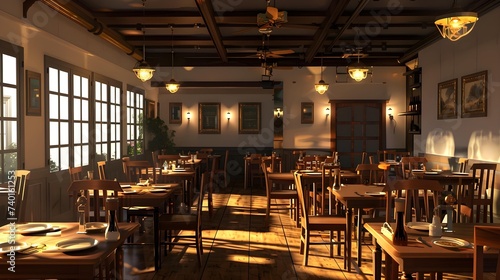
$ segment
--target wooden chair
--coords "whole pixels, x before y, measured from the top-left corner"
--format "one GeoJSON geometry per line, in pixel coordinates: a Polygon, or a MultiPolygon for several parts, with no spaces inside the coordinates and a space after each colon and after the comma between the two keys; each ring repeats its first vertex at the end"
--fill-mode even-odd
{"type": "Polygon", "coordinates": [[[487,223],[493,223],[493,203],[495,184],[495,172],[497,167],[497,163],[474,163],[471,167],[472,175],[476,182],[474,186],[474,190],[467,190],[463,195],[464,204],[460,205],[462,214],[471,222],[480,223],[478,222],[487,223]]]}
{"type": "Polygon", "coordinates": [[[105,169],[106,161],[98,161],[97,163],[98,169],[98,173],[100,181],[101,180],[106,180],[106,176],[105,169]]]}
{"type": "Polygon", "coordinates": [[[336,179],[334,175],[336,169],[338,169],[341,167],[338,165],[333,165],[333,157],[330,163],[329,160],[326,160],[321,169],[322,174],[321,181],[321,185],[320,194],[317,199],[320,203],[319,215],[333,215],[332,208],[333,206],[332,195],[328,188],[332,188],[334,183],[336,179]],[[326,202],[327,198],[326,192],[328,192],[328,203],[326,202]],[[328,213],[324,210],[327,210],[328,205],[328,213]]]}
{"type": "Polygon", "coordinates": [[[421,169],[425,171],[426,170],[426,166],[427,160],[425,157],[402,157],[401,160],[401,173],[402,179],[410,179],[411,177],[411,171],[414,169],[421,169]]]}
{"type": "Polygon", "coordinates": [[[142,179],[151,179],[154,183],[154,177],[150,172],[152,168],[152,164],[148,161],[136,160],[131,160],[127,157],[122,158],[123,169],[127,182],[138,182],[142,179]]]}
{"type": "Polygon", "coordinates": [[[250,155],[249,167],[250,181],[252,186],[254,186],[254,179],[258,179],[260,182],[262,186],[262,182],[264,179],[264,174],[263,174],[261,169],[262,155],[260,154],[255,153],[250,155]]]}
{"type": "Polygon", "coordinates": [[[463,173],[468,172],[468,161],[470,161],[466,158],[459,158],[458,161],[459,168],[458,172],[462,172],[463,173]]]}
{"type": "Polygon", "coordinates": [[[119,192],[123,192],[120,185],[117,181],[109,180],[76,180],[71,183],[68,189],[68,193],[73,200],[75,206],[77,200],[80,195],[84,195],[87,199],[85,211],[86,220],[96,222],[103,221],[107,221],[107,217],[106,200],[108,196],[107,191],[113,191],[112,194],[117,197],[119,192]]]}
{"type": "MultiPolygon", "coordinates": [[[[473,279],[476,280],[480,280],[484,279],[484,247],[486,246],[497,249],[500,249],[500,227],[496,226],[474,226],[474,256],[473,279]]],[[[500,280],[500,250],[497,255],[496,274],[495,279],[500,280]]]]}
{"type": "Polygon", "coordinates": [[[17,170],[14,172],[15,178],[14,186],[16,193],[15,198],[16,196],[15,205],[15,213],[17,218],[18,218],[17,222],[22,223],[32,220],[30,219],[26,219],[26,211],[28,203],[29,203],[28,198],[28,193],[27,184],[30,174],[30,170],[17,170]]]}
{"type": "Polygon", "coordinates": [[[304,198],[304,191],[302,185],[302,175],[296,171],[294,174],[296,187],[300,205],[301,235],[300,254],[304,254],[303,265],[307,266],[310,249],[310,246],[315,245],[329,245],[330,257],[333,257],[333,246],[335,243],[338,247],[337,254],[340,255],[340,246],[344,244],[344,262],[347,262],[346,257],[347,255],[345,243],[346,223],[346,217],[328,216],[310,216],[304,198]],[[324,232],[328,232],[328,236],[324,242],[311,242],[311,237],[316,237],[321,236],[321,233],[317,234],[317,232],[324,232]],[[344,236],[344,241],[340,241],[341,239],[342,231],[344,236]],[[334,238],[334,232],[338,233],[335,240],[334,238]]]}
{"type": "Polygon", "coordinates": [[[224,158],[223,168],[221,170],[218,165],[213,164],[211,171],[212,174],[213,172],[213,176],[214,182],[218,185],[220,185],[220,183],[223,179],[224,184],[224,188],[228,186],[229,180],[227,170],[227,164],[229,156],[229,150],[226,150],[224,158]]]}
{"type": "Polygon", "coordinates": [[[68,172],[69,170],[70,178],[71,182],[78,180],[84,179],[81,177],[82,171],[83,173],[83,169],[80,165],[79,167],[69,167],[68,172]]]}
{"type": "Polygon", "coordinates": [[[196,207],[196,211],[195,214],[174,214],[172,213],[159,215],[159,230],[165,232],[165,241],[160,244],[165,246],[164,251],[166,256],[167,250],[166,246],[169,245],[169,250],[171,250],[174,245],[195,245],[196,247],[198,264],[201,266],[201,257],[203,253],[202,230],[202,207],[204,196],[205,188],[208,187],[209,181],[209,175],[206,171],[201,175],[200,191],[196,207]]]}
{"type": "Polygon", "coordinates": [[[269,219],[271,210],[279,210],[284,209],[291,210],[293,215],[296,219],[297,223],[297,227],[299,226],[298,215],[299,208],[297,190],[288,188],[284,189],[274,188],[273,183],[270,181],[268,167],[266,163],[262,161],[261,167],[264,177],[266,188],[266,196],[267,200],[266,209],[266,225],[270,224],[269,223],[269,219]],[[278,200],[288,200],[288,203],[283,203],[278,200]]]}
{"type": "Polygon", "coordinates": [[[383,170],[379,168],[379,164],[358,164],[356,168],[356,172],[360,178],[360,182],[364,184],[385,183],[385,179],[384,177],[383,170]]]}

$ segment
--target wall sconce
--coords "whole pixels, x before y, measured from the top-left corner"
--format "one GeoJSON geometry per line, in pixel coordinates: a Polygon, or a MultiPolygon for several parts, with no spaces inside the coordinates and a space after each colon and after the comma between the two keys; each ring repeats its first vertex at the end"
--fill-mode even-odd
{"type": "Polygon", "coordinates": [[[394,119],[394,117],[392,113],[392,108],[389,107],[387,110],[390,122],[391,121],[395,120],[394,119]]]}
{"type": "Polygon", "coordinates": [[[328,106],[325,110],[325,115],[328,117],[330,114],[330,109],[328,106]]]}
{"type": "Polygon", "coordinates": [[[191,113],[189,112],[187,112],[186,116],[187,114],[187,117],[188,121],[189,121],[191,117],[191,113]]]}
{"type": "Polygon", "coordinates": [[[276,108],[277,115],[276,113],[277,118],[280,118],[281,116],[281,109],[280,108],[276,108]]]}
{"type": "Polygon", "coordinates": [[[231,113],[228,111],[226,114],[227,120],[229,121],[231,117],[231,113]]]}

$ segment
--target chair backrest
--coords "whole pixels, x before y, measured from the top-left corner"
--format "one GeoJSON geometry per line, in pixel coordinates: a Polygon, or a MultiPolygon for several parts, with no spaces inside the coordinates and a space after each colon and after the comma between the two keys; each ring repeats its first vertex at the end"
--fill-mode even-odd
{"type": "MultiPolygon", "coordinates": [[[[491,248],[500,249],[500,227],[496,226],[474,226],[474,257],[473,280],[480,280],[484,279],[484,246],[487,246],[491,248]]],[[[500,279],[500,250],[497,255],[496,279],[500,279]]]]}
{"type": "MultiPolygon", "coordinates": [[[[340,167],[341,166],[328,163],[323,165],[321,168],[321,180],[322,192],[324,191],[326,197],[326,192],[328,192],[329,201],[328,213],[325,213],[325,209],[322,207],[321,211],[323,215],[329,214],[330,216],[332,213],[332,207],[333,203],[330,190],[328,191],[329,187],[333,188],[333,185],[336,180],[335,175],[335,169],[340,169],[340,167]]],[[[322,201],[324,201],[324,198],[322,198],[322,201]]]]}
{"type": "Polygon", "coordinates": [[[300,209],[299,214],[300,212],[300,217],[302,226],[307,228],[309,224],[309,209],[307,209],[307,204],[305,203],[304,192],[302,184],[302,175],[299,171],[294,173],[295,185],[297,190],[299,203],[300,203],[299,207],[300,209]]]}
{"type": "Polygon", "coordinates": [[[458,161],[459,168],[458,172],[462,172],[463,173],[468,172],[468,158],[459,158],[458,161]]]}
{"type": "Polygon", "coordinates": [[[155,178],[150,178],[148,171],[151,167],[152,169],[152,164],[148,162],[150,161],[135,160],[131,160],[127,157],[123,157],[122,160],[124,173],[128,182],[139,182],[140,179],[153,179],[155,178]]]}
{"type": "Polygon", "coordinates": [[[16,193],[16,198],[15,205],[16,213],[15,213],[19,223],[26,222],[26,210],[28,202],[28,196],[27,183],[29,178],[30,172],[29,170],[16,170],[14,173],[15,177],[15,181],[14,185],[16,193]]]}
{"type": "Polygon", "coordinates": [[[101,180],[106,180],[106,176],[105,169],[106,161],[98,161],[97,163],[98,169],[98,173],[100,181],[101,180]]]}
{"type": "Polygon", "coordinates": [[[316,156],[307,155],[302,158],[303,168],[303,169],[310,170],[315,169],[313,168],[317,167],[316,160],[316,156]]]}
{"type": "Polygon", "coordinates": [[[383,183],[385,182],[384,173],[383,175],[383,170],[379,168],[379,164],[358,164],[356,168],[356,172],[360,178],[360,182],[364,184],[383,183]]]}
{"type": "Polygon", "coordinates": [[[213,150],[212,148],[203,148],[199,150],[198,149],[198,154],[201,154],[208,155],[212,154],[213,150]]]}
{"type": "MultiPolygon", "coordinates": [[[[405,197],[405,224],[412,220],[412,209],[414,209],[416,221],[420,221],[431,222],[434,212],[435,207],[440,206],[438,199],[443,190],[442,185],[436,180],[413,179],[411,180],[397,180],[390,184],[389,185],[389,191],[396,192],[396,197],[405,197]]],[[[391,222],[393,217],[392,207],[393,203],[392,198],[392,194],[388,192],[386,204],[386,219],[391,222]]]]}
{"type": "Polygon", "coordinates": [[[84,179],[81,176],[83,168],[80,166],[78,167],[69,167],[68,171],[69,171],[71,181],[79,180],[84,179]]]}
{"type": "Polygon", "coordinates": [[[416,169],[421,169],[426,170],[426,168],[425,164],[427,163],[427,159],[424,157],[402,157],[401,160],[401,174],[403,177],[403,179],[409,179],[411,174],[411,170],[416,169]]]}
{"type": "Polygon", "coordinates": [[[106,200],[108,196],[108,191],[112,191],[113,196],[118,197],[118,193],[122,191],[121,187],[118,181],[110,180],[78,180],[71,183],[68,189],[68,193],[73,199],[75,207],[78,200],[81,195],[85,196],[87,202],[85,206],[85,211],[86,221],[107,221],[106,200]]]}
{"type": "Polygon", "coordinates": [[[474,163],[471,167],[472,175],[476,182],[475,186],[474,195],[472,201],[473,206],[475,206],[474,214],[475,218],[475,222],[492,223],[493,221],[493,203],[495,184],[495,172],[497,167],[497,163],[474,163]],[[488,222],[488,214],[490,218],[488,222]]]}
{"type": "Polygon", "coordinates": [[[282,172],[282,158],[277,158],[276,155],[273,154],[273,155],[266,157],[262,157],[261,160],[266,164],[268,172],[271,173],[277,172],[280,173],[282,172]]]}

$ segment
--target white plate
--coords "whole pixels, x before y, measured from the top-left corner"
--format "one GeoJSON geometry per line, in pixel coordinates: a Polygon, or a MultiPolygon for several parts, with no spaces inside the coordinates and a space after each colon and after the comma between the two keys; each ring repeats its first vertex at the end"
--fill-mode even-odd
{"type": "Polygon", "coordinates": [[[137,193],[137,190],[130,190],[126,189],[128,190],[123,190],[123,193],[126,194],[133,194],[137,193]]]}
{"type": "Polygon", "coordinates": [[[437,175],[440,173],[436,171],[426,171],[425,174],[428,175],[437,175]]]}
{"type": "Polygon", "coordinates": [[[14,244],[9,244],[9,242],[1,243],[0,244],[0,254],[7,253],[11,251],[18,251],[26,249],[30,247],[32,245],[29,243],[23,242],[19,242],[15,241],[14,244]]]}
{"type": "Polygon", "coordinates": [[[173,186],[168,184],[166,185],[153,185],[152,188],[159,189],[165,189],[170,188],[173,186]]]}
{"type": "Polygon", "coordinates": [[[107,223],[99,222],[90,222],[85,224],[85,228],[87,233],[95,233],[104,232],[107,226],[107,223]]]}
{"type": "Polygon", "coordinates": [[[452,174],[457,175],[463,175],[467,176],[471,174],[467,173],[461,172],[452,172],[452,174]]]}
{"type": "Polygon", "coordinates": [[[431,169],[431,171],[439,172],[443,172],[442,171],[441,169],[431,169]]]}
{"type": "Polygon", "coordinates": [[[120,185],[122,189],[127,188],[131,188],[131,185],[127,185],[129,184],[125,185],[120,185]]]}
{"type": "Polygon", "coordinates": [[[72,239],[59,242],[56,245],[59,251],[66,252],[85,250],[94,247],[99,244],[99,241],[95,239],[91,238],[75,238],[77,239],[72,239]]]}
{"type": "Polygon", "coordinates": [[[175,169],[171,171],[178,172],[184,172],[187,170],[185,169],[175,169]]]}
{"type": "Polygon", "coordinates": [[[442,237],[440,238],[435,240],[432,242],[436,245],[447,248],[459,248],[466,247],[470,246],[470,243],[467,241],[462,239],[449,237],[442,237]]]}
{"type": "Polygon", "coordinates": [[[150,189],[149,191],[152,193],[166,192],[166,189],[162,188],[158,188],[156,189],[150,189]]]}
{"type": "Polygon", "coordinates": [[[432,223],[424,222],[409,222],[407,225],[408,228],[421,231],[428,231],[429,229],[429,225],[432,223]]]}
{"type": "Polygon", "coordinates": [[[365,195],[374,196],[384,196],[387,194],[384,192],[365,192],[365,195]]]}
{"type": "Polygon", "coordinates": [[[424,172],[424,170],[418,169],[412,169],[411,172],[416,173],[420,172],[424,172]]]}
{"type": "Polygon", "coordinates": [[[386,186],[386,183],[374,183],[371,185],[378,186],[386,186]]]}
{"type": "Polygon", "coordinates": [[[322,173],[320,172],[308,172],[307,175],[322,175],[322,173]]]}
{"type": "Polygon", "coordinates": [[[16,225],[16,232],[22,234],[27,234],[48,231],[52,229],[52,225],[47,223],[32,223],[28,224],[22,224],[16,225]]]}

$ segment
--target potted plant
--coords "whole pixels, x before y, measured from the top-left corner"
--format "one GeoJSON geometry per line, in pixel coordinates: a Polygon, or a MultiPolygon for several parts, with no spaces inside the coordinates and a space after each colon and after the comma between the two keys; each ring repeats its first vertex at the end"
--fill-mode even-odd
{"type": "Polygon", "coordinates": [[[148,148],[152,151],[160,151],[166,154],[173,154],[175,151],[174,147],[175,147],[174,139],[175,135],[175,130],[170,130],[164,121],[158,117],[156,118],[146,118],[146,129],[148,133],[152,136],[148,142],[148,148]]]}

